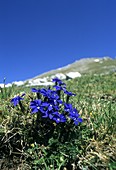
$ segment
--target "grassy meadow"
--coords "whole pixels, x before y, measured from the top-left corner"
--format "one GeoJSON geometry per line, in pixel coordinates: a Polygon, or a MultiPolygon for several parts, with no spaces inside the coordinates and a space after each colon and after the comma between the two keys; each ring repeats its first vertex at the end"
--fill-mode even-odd
{"type": "MultiPolygon", "coordinates": [[[[112,170],[116,169],[116,73],[111,73],[106,75],[84,75],[80,78],[76,78],[71,80],[64,81],[67,86],[67,90],[76,94],[76,96],[71,96],[69,100],[72,105],[77,109],[83,121],[76,126],[70,122],[65,124],[61,123],[50,122],[44,118],[38,117],[36,113],[31,114],[31,110],[29,106],[29,103],[31,100],[36,98],[36,94],[31,92],[31,87],[27,87],[23,86],[17,87],[14,84],[12,87],[6,88],[5,87],[0,90],[0,168],[4,170],[65,170],[112,170]],[[15,108],[10,101],[15,96],[20,95],[25,92],[24,100],[21,100],[21,106],[17,105],[15,108]]],[[[61,96],[65,101],[66,97],[61,93],[61,96]]],[[[37,89],[42,87],[36,86],[37,89]]]]}

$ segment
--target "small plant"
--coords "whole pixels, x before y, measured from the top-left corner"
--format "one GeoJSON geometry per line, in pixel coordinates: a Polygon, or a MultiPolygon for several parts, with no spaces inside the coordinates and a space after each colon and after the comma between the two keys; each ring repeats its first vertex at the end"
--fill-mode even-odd
{"type": "Polygon", "coordinates": [[[115,124],[116,116],[115,112],[116,108],[116,101],[115,74],[111,74],[107,75],[85,75],[78,79],[69,80],[66,86],[61,80],[53,79],[54,85],[49,87],[33,87],[30,92],[30,87],[21,86],[21,87],[14,86],[6,88],[2,88],[0,95],[0,169],[6,170],[6,169],[33,170],[66,170],[103,169],[115,169],[116,156],[115,153],[116,148],[115,135],[116,129],[115,124]],[[83,117],[83,124],[82,122],[83,117]]]}
{"type": "MultiPolygon", "coordinates": [[[[75,131],[74,133],[75,126],[76,126],[83,121],[79,114],[76,108],[74,108],[72,104],[70,102],[70,97],[77,95],[73,93],[68,91],[66,87],[66,84],[59,79],[54,77],[53,81],[55,85],[51,87],[38,89],[32,88],[31,90],[33,94],[30,97],[30,101],[29,106],[27,112],[29,111],[31,116],[32,121],[32,124],[28,126],[29,127],[31,128],[26,131],[31,134],[28,138],[28,142],[26,144],[24,140],[24,142],[25,150],[29,144],[31,147],[33,143],[36,143],[36,147],[34,147],[31,149],[28,147],[27,151],[28,155],[27,161],[31,160],[33,162],[32,167],[36,164],[37,166],[42,168],[43,167],[42,162],[43,160],[44,165],[49,166],[59,167],[61,165],[67,162],[68,164],[71,160],[72,158],[71,151],[75,147],[70,145],[69,150],[67,148],[63,149],[62,144],[68,146],[70,142],[73,143],[74,137],[75,131]],[[39,155],[39,152],[37,147],[38,145],[43,146],[45,147],[44,152],[43,154],[41,150],[42,155],[39,155]],[[33,153],[33,157],[30,153],[30,149],[33,153]],[[63,158],[63,161],[61,162],[61,158],[63,158]],[[54,161],[53,158],[53,153],[54,155],[54,161]],[[62,153],[60,148],[62,148],[62,153]],[[64,156],[67,155],[68,153],[68,156],[64,156]],[[59,164],[58,162],[59,159],[59,164]]],[[[22,94],[21,96],[17,96],[11,99],[11,103],[16,107],[17,106],[19,108],[24,115],[26,111],[25,108],[23,104],[26,94],[22,94]]],[[[27,127],[28,124],[24,124],[23,128],[27,127]]],[[[20,118],[17,120],[20,121],[20,118]]],[[[76,149],[75,152],[77,152],[76,149]]]]}

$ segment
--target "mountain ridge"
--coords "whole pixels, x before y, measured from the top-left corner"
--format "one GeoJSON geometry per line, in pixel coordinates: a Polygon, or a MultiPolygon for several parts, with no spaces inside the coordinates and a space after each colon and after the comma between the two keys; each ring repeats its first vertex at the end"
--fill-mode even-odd
{"type": "MultiPolygon", "coordinates": [[[[51,75],[52,74],[59,73],[63,73],[63,72],[67,73],[69,71],[75,71],[73,72],[77,71],[81,73],[81,74],[85,73],[85,74],[88,72],[84,72],[88,70],[90,72],[91,69],[88,68],[90,68],[90,64],[94,64],[92,63],[96,64],[94,63],[99,64],[97,63],[102,64],[104,60],[105,62],[104,66],[106,65],[107,67],[107,65],[112,67],[112,65],[114,68],[115,70],[116,66],[116,59],[113,59],[109,57],[103,57],[101,58],[95,57],[91,58],[84,58],[77,60],[76,61],[72,63],[67,65],[60,68],[54,69],[41,74],[33,78],[33,79],[40,78],[51,75]],[[111,64],[105,64],[108,63],[111,62],[111,64]],[[115,63],[114,66],[113,65],[113,61],[115,63]]],[[[102,67],[102,65],[99,66],[102,67]]],[[[112,71],[112,68],[111,69],[112,71]]]]}
{"type": "MultiPolygon", "coordinates": [[[[86,74],[95,74],[93,75],[100,74],[108,74],[111,72],[116,72],[116,59],[113,59],[107,56],[103,57],[84,58],[77,60],[74,62],[60,68],[55,69],[36,76],[36,77],[31,78],[24,81],[15,81],[11,83],[6,84],[5,86],[7,87],[12,86],[12,84],[19,86],[26,84],[26,86],[43,85],[50,85],[52,84],[51,79],[55,77],[57,77],[61,79],[65,79],[72,78],[80,77],[86,74]]],[[[4,84],[0,84],[0,87],[4,87],[4,84]]]]}

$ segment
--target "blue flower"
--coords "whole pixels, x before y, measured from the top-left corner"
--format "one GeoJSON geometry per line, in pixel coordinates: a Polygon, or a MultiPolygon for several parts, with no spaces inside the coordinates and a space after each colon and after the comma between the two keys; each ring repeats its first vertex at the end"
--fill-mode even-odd
{"type": "Polygon", "coordinates": [[[45,97],[47,98],[47,101],[54,105],[56,105],[60,103],[61,105],[62,101],[61,99],[60,101],[60,98],[57,93],[56,91],[48,89],[47,90],[43,88],[44,89],[40,89],[40,93],[45,97]]]}
{"type": "Polygon", "coordinates": [[[42,88],[43,89],[38,89],[32,88],[32,92],[40,93],[41,94],[45,97],[49,97],[53,91],[53,90],[42,88]]]}
{"type": "Polygon", "coordinates": [[[30,102],[30,108],[32,109],[32,113],[35,113],[39,111],[43,112],[43,109],[41,105],[42,105],[42,101],[39,99],[40,100],[35,100],[30,102]]]}
{"type": "Polygon", "coordinates": [[[40,88],[40,93],[45,97],[49,98],[51,95],[51,94],[53,91],[49,89],[45,90],[47,89],[42,88],[41,90],[40,88]]]}
{"type": "Polygon", "coordinates": [[[49,95],[49,102],[53,104],[54,105],[58,105],[64,103],[62,101],[56,92],[54,91],[51,95],[50,97],[49,95]]]}
{"type": "Polygon", "coordinates": [[[45,110],[51,111],[52,109],[53,111],[53,105],[47,102],[43,102],[45,103],[42,103],[42,107],[47,108],[45,110]]]}
{"type": "Polygon", "coordinates": [[[64,109],[67,113],[68,112],[72,111],[73,107],[72,108],[72,104],[64,103],[64,109]]]}
{"type": "Polygon", "coordinates": [[[43,113],[42,111],[42,116],[43,118],[47,118],[48,116],[48,111],[44,111],[43,113]]]}
{"type": "Polygon", "coordinates": [[[69,116],[74,122],[75,125],[77,125],[83,121],[82,118],[78,117],[80,116],[78,113],[77,109],[74,108],[70,113],[69,116]]]}
{"type": "Polygon", "coordinates": [[[57,78],[52,79],[53,83],[54,81],[57,86],[58,83],[61,87],[61,85],[65,85],[65,83],[60,80],[60,79],[56,77],[57,78]]]}
{"type": "Polygon", "coordinates": [[[38,89],[32,88],[31,91],[34,92],[39,93],[40,91],[40,89],[38,89]]]}
{"type": "Polygon", "coordinates": [[[68,90],[64,90],[65,91],[63,92],[69,96],[75,96],[77,95],[71,92],[66,91],[68,90]]]}
{"type": "Polygon", "coordinates": [[[51,110],[55,111],[58,111],[59,110],[59,106],[58,105],[54,105],[53,101],[48,101],[50,102],[45,102],[41,105],[45,108],[47,108],[44,110],[53,111],[51,110]]]}
{"type": "Polygon", "coordinates": [[[49,114],[49,118],[53,120],[57,123],[64,122],[66,122],[66,117],[64,115],[57,112],[52,112],[54,113],[49,114]]]}
{"type": "Polygon", "coordinates": [[[61,91],[61,90],[65,91],[66,89],[65,85],[64,87],[56,85],[54,86],[53,86],[56,90],[57,91],[61,91]]]}
{"type": "Polygon", "coordinates": [[[20,98],[20,96],[17,96],[12,99],[11,100],[11,104],[12,102],[15,107],[21,100],[24,100],[24,98],[21,98],[26,94],[22,94],[20,98]]]}
{"type": "Polygon", "coordinates": [[[37,98],[40,99],[40,89],[38,89],[32,88],[31,91],[36,93],[37,94],[37,98]]]}

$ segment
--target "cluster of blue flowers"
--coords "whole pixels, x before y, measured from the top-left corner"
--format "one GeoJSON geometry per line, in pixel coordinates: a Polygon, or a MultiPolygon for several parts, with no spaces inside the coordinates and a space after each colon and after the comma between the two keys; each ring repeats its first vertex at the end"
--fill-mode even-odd
{"type": "MultiPolygon", "coordinates": [[[[67,121],[68,120],[72,120],[76,126],[77,124],[78,126],[79,122],[82,122],[82,118],[80,118],[80,116],[76,108],[73,108],[72,104],[69,103],[69,100],[70,96],[75,96],[75,94],[71,92],[67,91],[66,86],[66,84],[59,79],[58,78],[54,78],[52,81],[56,84],[52,87],[56,90],[54,90],[49,87],[48,89],[42,88],[43,89],[38,89],[32,88],[32,92],[36,93],[37,95],[37,99],[30,102],[31,114],[37,113],[41,114],[41,117],[44,118],[48,118],[54,121],[58,124],[58,123],[63,122],[63,123],[67,121]],[[65,102],[60,99],[61,97],[61,91],[66,94],[66,100],[65,102]],[[43,101],[42,99],[43,97],[43,101]]],[[[24,98],[23,99],[24,93],[21,97],[19,96],[16,97],[11,100],[11,101],[14,105],[15,106],[23,100],[24,98]]]]}

